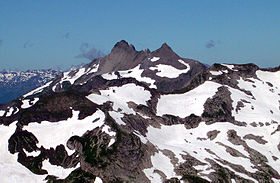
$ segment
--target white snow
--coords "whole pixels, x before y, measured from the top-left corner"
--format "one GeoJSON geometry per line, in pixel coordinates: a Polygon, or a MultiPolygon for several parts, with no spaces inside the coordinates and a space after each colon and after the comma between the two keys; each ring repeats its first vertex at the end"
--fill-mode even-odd
{"type": "MultiPolygon", "coordinates": [[[[280,98],[278,94],[280,91],[280,82],[278,85],[279,79],[273,73],[270,79],[270,83],[274,83],[273,87],[271,87],[263,81],[253,78],[249,78],[253,82],[246,81],[241,78],[238,81],[238,85],[240,88],[251,92],[253,96],[248,95],[245,93],[239,90],[228,87],[231,93],[231,97],[233,101],[233,106],[234,110],[232,112],[236,120],[241,121],[248,123],[257,122],[255,123],[261,122],[265,123],[266,122],[271,122],[272,120],[280,122],[279,104],[280,98]],[[236,111],[237,103],[242,100],[246,100],[248,102],[243,102],[244,106],[240,110],[236,111]]],[[[259,75],[265,72],[258,72],[258,77],[269,77],[266,75],[259,75]]],[[[261,78],[264,79],[266,78],[261,78]]]]}
{"type": "Polygon", "coordinates": [[[276,88],[280,89],[280,71],[275,72],[271,72],[258,70],[257,72],[256,70],[256,74],[259,79],[266,82],[271,82],[269,83],[273,84],[273,87],[278,87],[276,88]]]}
{"type": "Polygon", "coordinates": [[[22,100],[23,104],[21,106],[22,110],[23,109],[29,108],[39,101],[39,98],[34,98],[34,100],[32,101],[29,99],[22,100]]]}
{"type": "MultiPolygon", "coordinates": [[[[215,123],[211,125],[206,125],[205,123],[201,122],[197,128],[186,130],[183,124],[178,125],[166,126],[162,125],[160,129],[152,127],[148,127],[147,139],[153,144],[157,146],[160,151],[166,149],[172,151],[179,160],[180,163],[184,162],[184,161],[181,155],[187,153],[202,162],[210,166],[209,162],[205,159],[209,158],[217,162],[216,159],[226,160],[234,164],[239,164],[244,167],[248,171],[254,173],[256,171],[248,158],[237,157],[232,156],[226,151],[225,147],[221,146],[217,142],[224,144],[238,150],[244,155],[248,157],[248,152],[247,154],[243,147],[234,145],[227,141],[227,130],[232,128],[235,125],[228,123],[215,123]],[[214,140],[207,139],[203,140],[199,138],[207,138],[207,132],[212,130],[217,130],[221,131],[214,140]],[[215,155],[208,153],[206,149],[209,149],[216,154],[215,155]]],[[[206,169],[201,169],[201,167],[195,167],[201,170],[201,174],[207,174],[212,173],[206,169]]],[[[247,129],[243,126],[244,130],[247,129]]]]}
{"type": "Polygon", "coordinates": [[[8,113],[7,111],[6,117],[7,117],[11,116],[14,110],[14,108],[12,107],[10,107],[8,113]]]}
{"type": "Polygon", "coordinates": [[[64,168],[60,166],[49,164],[51,163],[47,160],[44,160],[42,163],[42,169],[46,170],[48,171],[48,175],[53,175],[59,178],[60,179],[64,179],[73,171],[81,165],[77,164],[77,166],[72,168],[64,168]]]}
{"type": "Polygon", "coordinates": [[[87,69],[86,73],[88,76],[88,74],[97,72],[99,68],[99,64],[100,63],[96,64],[91,67],[87,69]]]}
{"type": "Polygon", "coordinates": [[[154,182],[156,183],[161,182],[163,181],[157,181],[161,178],[158,177],[159,174],[154,171],[157,170],[158,170],[162,172],[166,175],[167,179],[169,179],[173,177],[178,177],[174,171],[174,167],[169,158],[161,152],[159,150],[159,152],[154,154],[151,158],[152,164],[153,165],[151,168],[145,169],[143,170],[146,176],[150,179],[152,183],[154,182]],[[158,175],[155,175],[156,174],[158,175]]]}
{"type": "Polygon", "coordinates": [[[194,114],[200,116],[203,112],[204,108],[203,105],[206,101],[206,100],[214,95],[217,90],[221,85],[217,83],[209,81],[206,81],[206,82],[196,88],[186,93],[182,94],[175,94],[161,95],[160,99],[158,100],[157,109],[157,115],[161,116],[165,114],[168,114],[178,116],[182,118],[189,116],[190,114],[194,114]]]}
{"type": "Polygon", "coordinates": [[[113,111],[109,111],[110,116],[117,122],[115,123],[118,123],[120,125],[125,125],[127,124],[123,122],[121,118],[125,116],[119,112],[113,111]]]}
{"type": "Polygon", "coordinates": [[[180,163],[184,162],[182,155],[187,153],[206,165],[194,166],[195,169],[199,170],[199,175],[207,175],[212,172],[207,168],[212,166],[206,159],[209,158],[221,165],[229,169],[244,178],[254,180],[243,173],[237,171],[228,166],[221,164],[218,160],[224,160],[236,165],[240,165],[244,167],[244,169],[254,174],[257,170],[253,164],[251,163],[249,154],[242,145],[235,145],[228,141],[227,132],[230,130],[235,130],[240,137],[246,142],[248,146],[256,150],[265,156],[268,160],[268,165],[280,173],[280,160],[273,160],[272,155],[279,158],[280,153],[277,147],[280,140],[280,132],[278,131],[271,135],[277,128],[279,124],[272,124],[269,126],[260,126],[254,127],[249,125],[247,126],[237,126],[231,123],[224,122],[207,125],[202,121],[197,128],[190,129],[186,130],[183,124],[169,126],[161,125],[160,129],[150,126],[148,128],[148,132],[145,139],[149,141],[153,144],[160,150],[166,149],[172,151],[178,159],[180,163]],[[263,137],[268,143],[262,144],[258,143],[254,140],[244,139],[244,136],[250,134],[263,137]],[[225,147],[222,145],[228,146],[236,150],[246,157],[236,157],[227,152],[225,147]],[[217,137],[211,140],[207,137],[207,132],[211,131],[216,130],[220,131],[217,136],[217,137]],[[214,154],[208,152],[207,149],[213,152],[214,154]]]}
{"type": "Polygon", "coordinates": [[[26,156],[31,156],[35,157],[39,155],[40,155],[41,151],[37,150],[39,151],[35,151],[29,152],[24,149],[22,150],[25,152],[26,156]]]}
{"type": "Polygon", "coordinates": [[[0,176],[1,182],[6,183],[10,182],[14,182],[29,183],[29,182],[40,183],[46,182],[47,181],[42,181],[45,179],[46,175],[38,175],[34,174],[29,170],[19,163],[17,161],[17,154],[11,154],[8,150],[8,141],[11,136],[15,131],[16,127],[16,122],[14,122],[8,126],[6,126],[0,125],[0,133],[1,137],[0,146],[0,176]]]}
{"type": "Polygon", "coordinates": [[[142,87],[134,84],[126,84],[120,87],[110,87],[109,89],[105,90],[100,90],[101,95],[94,94],[90,94],[90,95],[86,97],[93,102],[99,104],[101,104],[107,101],[112,101],[113,103],[113,107],[114,111],[122,110],[121,114],[122,113],[131,114],[136,114],[134,110],[128,107],[127,101],[128,102],[133,102],[139,105],[140,104],[146,105],[146,103],[151,97],[151,96],[150,92],[146,90],[142,87]]]}
{"type": "Polygon", "coordinates": [[[97,178],[96,176],[95,181],[94,183],[103,183],[102,179],[98,177],[97,178]]]}
{"type": "Polygon", "coordinates": [[[154,57],[150,59],[150,61],[155,62],[161,59],[159,58],[161,57],[154,57]]]}
{"type": "Polygon", "coordinates": [[[102,77],[107,80],[119,79],[118,78],[118,76],[116,74],[112,73],[105,73],[107,74],[102,74],[102,77]]]}
{"type": "Polygon", "coordinates": [[[183,64],[188,68],[181,70],[176,68],[172,66],[163,64],[159,64],[153,67],[148,68],[151,70],[156,70],[159,71],[155,74],[159,76],[159,77],[176,78],[181,74],[186,73],[190,70],[190,66],[186,63],[182,61],[179,62],[183,64]]]}
{"type": "Polygon", "coordinates": [[[111,130],[109,126],[108,125],[104,125],[104,128],[103,126],[102,131],[106,133],[111,137],[112,137],[110,140],[109,144],[108,145],[109,148],[113,143],[114,145],[114,143],[116,139],[115,140],[116,132],[112,131],[111,130]]]}
{"type": "MultiPolygon", "coordinates": [[[[149,88],[157,88],[155,84],[155,80],[152,79],[148,77],[142,77],[141,74],[143,73],[144,69],[140,69],[140,63],[139,65],[132,69],[124,71],[119,71],[121,79],[122,78],[134,78],[139,81],[142,82],[146,82],[144,83],[150,84],[149,88]]],[[[102,76],[103,78],[109,80],[116,79],[119,77],[113,73],[109,73],[107,74],[103,74],[102,76]]]]}
{"type": "Polygon", "coordinates": [[[89,95],[85,98],[87,98],[91,101],[99,105],[101,105],[109,100],[108,99],[106,96],[93,93],[89,95]]]}
{"type": "Polygon", "coordinates": [[[42,124],[36,123],[30,123],[26,126],[24,126],[24,129],[34,134],[38,140],[39,141],[38,146],[38,147],[43,146],[47,149],[51,148],[52,147],[54,148],[59,145],[62,144],[66,147],[65,148],[69,155],[71,155],[74,151],[69,149],[66,144],[67,144],[68,139],[73,136],[80,136],[84,134],[87,130],[91,130],[95,128],[100,127],[104,124],[105,115],[102,111],[98,110],[91,116],[89,116],[81,120],[78,120],[79,111],[74,111],[75,110],[72,111],[73,115],[72,117],[66,120],[58,122],[52,122],[44,121],[40,123],[42,124]],[[97,118],[101,118],[99,120],[93,123],[93,121],[97,119],[97,118]]]}
{"type": "Polygon", "coordinates": [[[5,111],[4,110],[0,110],[0,117],[2,117],[5,113],[5,111]]]}
{"type": "Polygon", "coordinates": [[[27,98],[25,97],[36,94],[42,91],[43,91],[43,89],[49,86],[53,81],[50,81],[48,82],[44,85],[35,89],[36,90],[33,90],[24,95],[23,94],[23,98],[27,98]]]}
{"type": "Polygon", "coordinates": [[[72,84],[79,78],[84,74],[85,74],[85,68],[84,67],[80,68],[73,76],[70,76],[70,74],[72,71],[65,72],[63,73],[63,77],[60,82],[61,83],[65,82],[63,81],[68,81],[72,84]]]}
{"type": "Polygon", "coordinates": [[[230,69],[231,70],[237,71],[238,70],[234,70],[234,65],[228,64],[220,64],[230,69]]]}
{"type": "Polygon", "coordinates": [[[209,71],[211,74],[217,76],[218,75],[222,75],[224,73],[221,71],[209,71]]]}

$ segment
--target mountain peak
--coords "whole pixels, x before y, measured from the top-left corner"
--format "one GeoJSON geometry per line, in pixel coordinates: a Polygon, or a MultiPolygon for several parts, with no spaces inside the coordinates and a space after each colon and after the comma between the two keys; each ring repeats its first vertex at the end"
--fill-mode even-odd
{"type": "Polygon", "coordinates": [[[160,48],[161,49],[167,49],[172,50],[170,46],[165,42],[165,44],[164,42],[160,48]]]}
{"type": "Polygon", "coordinates": [[[136,51],[134,46],[131,44],[129,46],[128,42],[124,41],[126,40],[122,40],[118,42],[114,45],[114,46],[112,50],[112,52],[115,50],[127,50],[136,51]]]}
{"type": "Polygon", "coordinates": [[[161,47],[153,52],[155,55],[165,57],[170,57],[174,58],[176,57],[180,58],[179,57],[172,49],[167,43],[163,43],[161,47]]]}

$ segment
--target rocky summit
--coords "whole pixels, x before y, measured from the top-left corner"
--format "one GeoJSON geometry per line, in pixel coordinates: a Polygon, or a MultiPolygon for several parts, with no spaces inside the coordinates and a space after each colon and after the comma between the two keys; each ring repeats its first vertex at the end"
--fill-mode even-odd
{"type": "Polygon", "coordinates": [[[139,51],[125,41],[119,41],[109,54],[75,70],[65,72],[42,86],[23,95],[18,99],[0,106],[0,131],[1,137],[0,148],[0,182],[27,182],[70,183],[79,182],[98,183],[129,182],[142,183],[146,182],[159,183],[233,182],[280,182],[280,68],[262,69],[253,64],[215,64],[209,67],[197,61],[180,57],[165,43],[158,49],[154,51],[147,50],[139,51]]]}

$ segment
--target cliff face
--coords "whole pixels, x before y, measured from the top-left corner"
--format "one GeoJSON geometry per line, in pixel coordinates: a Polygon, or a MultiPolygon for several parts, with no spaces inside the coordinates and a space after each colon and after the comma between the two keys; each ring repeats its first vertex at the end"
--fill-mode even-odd
{"type": "Polygon", "coordinates": [[[0,160],[1,176],[5,182],[12,177],[17,182],[81,182],[271,182],[279,181],[280,150],[279,127],[280,117],[280,73],[279,68],[263,70],[252,64],[241,65],[215,64],[208,68],[196,61],[179,57],[166,43],[156,51],[138,51],[124,40],[115,45],[110,54],[74,71],[64,73],[47,84],[24,95],[19,99],[0,106],[0,131],[2,138],[0,160]]]}

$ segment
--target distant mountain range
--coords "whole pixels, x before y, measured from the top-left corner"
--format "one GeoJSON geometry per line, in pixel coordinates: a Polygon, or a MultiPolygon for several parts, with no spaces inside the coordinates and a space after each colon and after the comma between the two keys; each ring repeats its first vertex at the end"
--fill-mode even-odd
{"type": "Polygon", "coordinates": [[[56,70],[48,69],[50,70],[29,70],[24,72],[22,71],[0,71],[0,103],[5,103],[14,99],[44,84],[55,77],[61,73],[60,71],[56,70]]]}
{"type": "Polygon", "coordinates": [[[280,67],[263,69],[253,64],[213,64],[210,68],[195,60],[180,57],[165,43],[158,49],[154,51],[147,50],[139,51],[125,41],[119,41],[113,48],[109,54],[104,57],[95,59],[91,62],[79,68],[64,72],[50,81],[12,101],[0,106],[0,182],[24,182],[72,183],[76,182],[95,183],[117,183],[121,182],[150,183],[199,183],[216,182],[227,183],[280,182],[280,67]]]}

